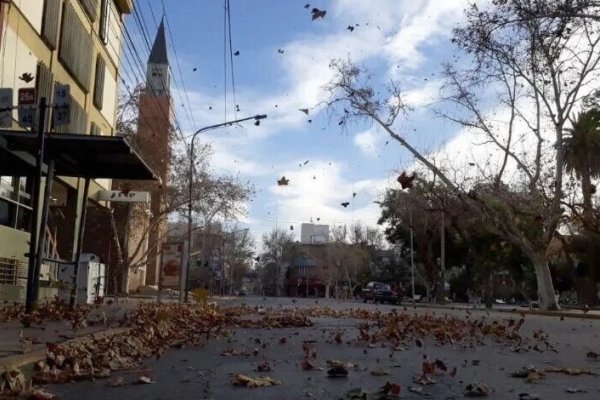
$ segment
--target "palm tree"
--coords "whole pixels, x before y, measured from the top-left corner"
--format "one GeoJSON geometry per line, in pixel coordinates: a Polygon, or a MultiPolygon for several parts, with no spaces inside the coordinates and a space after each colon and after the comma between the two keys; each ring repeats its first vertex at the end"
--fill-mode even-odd
{"type": "Polygon", "coordinates": [[[565,137],[563,142],[565,159],[565,168],[567,172],[575,174],[577,178],[581,180],[583,200],[584,224],[588,230],[592,226],[594,215],[592,201],[592,196],[595,192],[595,186],[591,184],[592,179],[600,177],[600,109],[591,109],[577,115],[573,121],[572,128],[567,130],[569,135],[565,137]]]}

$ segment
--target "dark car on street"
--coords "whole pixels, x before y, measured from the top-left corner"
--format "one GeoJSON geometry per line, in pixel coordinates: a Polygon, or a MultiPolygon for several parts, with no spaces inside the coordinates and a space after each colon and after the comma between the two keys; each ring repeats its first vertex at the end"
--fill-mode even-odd
{"type": "Polygon", "coordinates": [[[382,303],[398,304],[400,299],[397,293],[392,289],[390,285],[385,283],[379,282],[369,282],[362,290],[363,302],[372,301],[375,303],[379,302],[382,303]]]}

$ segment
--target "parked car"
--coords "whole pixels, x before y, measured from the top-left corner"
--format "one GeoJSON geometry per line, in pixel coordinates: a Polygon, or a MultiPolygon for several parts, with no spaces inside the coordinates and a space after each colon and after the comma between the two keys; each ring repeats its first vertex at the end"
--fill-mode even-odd
{"type": "Polygon", "coordinates": [[[379,282],[369,282],[362,291],[363,302],[372,301],[375,303],[379,302],[382,303],[398,304],[400,299],[397,293],[393,291],[390,285],[385,283],[379,282]]]}

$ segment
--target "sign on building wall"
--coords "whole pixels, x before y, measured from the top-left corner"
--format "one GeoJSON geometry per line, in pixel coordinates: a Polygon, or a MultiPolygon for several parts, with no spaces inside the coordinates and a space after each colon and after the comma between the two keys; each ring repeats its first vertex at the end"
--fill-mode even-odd
{"type": "Polygon", "coordinates": [[[181,280],[184,264],[184,242],[178,243],[167,243],[162,245],[161,260],[160,282],[159,287],[164,288],[180,288],[181,280]]]}
{"type": "Polygon", "coordinates": [[[98,192],[97,199],[99,201],[123,202],[134,203],[150,203],[150,193],[141,191],[130,191],[108,190],[102,190],[98,192]]]}
{"type": "Polygon", "coordinates": [[[54,126],[61,126],[70,124],[70,103],[71,105],[70,86],[68,85],[56,85],[54,91],[54,126]]]}
{"type": "Polygon", "coordinates": [[[22,88],[18,90],[18,106],[19,124],[23,127],[28,127],[32,128],[35,126],[36,106],[35,102],[36,98],[36,93],[35,88],[22,88]]]}

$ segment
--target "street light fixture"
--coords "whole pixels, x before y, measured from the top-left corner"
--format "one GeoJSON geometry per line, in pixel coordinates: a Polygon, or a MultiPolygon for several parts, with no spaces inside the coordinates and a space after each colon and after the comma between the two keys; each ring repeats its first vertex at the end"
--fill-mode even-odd
{"type": "Polygon", "coordinates": [[[250,120],[255,120],[259,125],[261,120],[267,118],[267,114],[263,114],[225,122],[201,128],[194,133],[191,140],[189,154],[190,158],[189,165],[189,172],[188,189],[189,193],[188,204],[188,245],[186,269],[184,288],[184,296],[180,296],[180,303],[183,299],[186,303],[188,300],[188,292],[189,274],[191,261],[192,237],[192,214],[193,192],[194,159],[195,159],[194,151],[195,140],[198,135],[203,132],[221,127],[230,126],[234,124],[250,120]]]}

